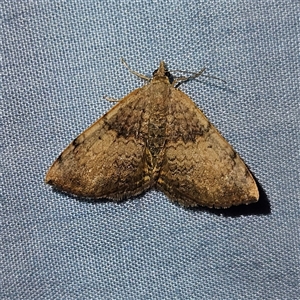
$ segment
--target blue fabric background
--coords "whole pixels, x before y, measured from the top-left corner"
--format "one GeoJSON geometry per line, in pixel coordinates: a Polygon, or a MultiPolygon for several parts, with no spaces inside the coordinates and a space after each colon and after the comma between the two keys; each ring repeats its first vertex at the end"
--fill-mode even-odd
{"type": "Polygon", "coordinates": [[[8,1],[2,1],[2,65],[2,113],[1,246],[1,299],[296,299],[299,294],[299,131],[299,53],[297,37],[299,33],[299,2],[290,0],[278,1],[141,1],[8,1]],[[83,130],[110,108],[113,104],[103,99],[104,95],[120,98],[144,83],[132,75],[119,63],[122,55],[133,69],[150,76],[162,58],[173,69],[198,71],[205,65],[211,74],[227,80],[226,85],[211,79],[204,78],[181,85],[181,89],[192,98],[240,154],[255,175],[261,187],[262,199],[256,204],[227,210],[185,209],[173,204],[161,192],[153,191],[119,204],[109,202],[89,203],[54,191],[43,183],[44,175],[50,165],[65,147],[83,130]]]}

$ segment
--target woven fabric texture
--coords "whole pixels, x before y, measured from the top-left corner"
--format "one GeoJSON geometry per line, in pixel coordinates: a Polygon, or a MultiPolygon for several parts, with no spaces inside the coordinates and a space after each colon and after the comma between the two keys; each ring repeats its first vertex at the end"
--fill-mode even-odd
{"type": "Polygon", "coordinates": [[[1,42],[1,88],[2,92],[1,153],[1,299],[258,299],[297,299],[300,293],[299,282],[299,165],[300,120],[299,99],[299,2],[290,0],[232,1],[138,1],[7,1],[2,1],[1,42]],[[185,209],[171,202],[160,192],[152,191],[119,204],[108,201],[93,203],[56,192],[44,184],[43,179],[48,168],[61,151],[82,131],[114,105],[103,96],[120,98],[143,84],[142,80],[132,75],[119,61],[122,56],[132,68],[148,76],[156,69],[160,60],[166,61],[171,70],[199,71],[204,65],[210,74],[226,80],[226,84],[211,78],[192,80],[180,86],[195,102],[247,163],[260,185],[261,199],[257,204],[238,207],[227,210],[185,209]]]}

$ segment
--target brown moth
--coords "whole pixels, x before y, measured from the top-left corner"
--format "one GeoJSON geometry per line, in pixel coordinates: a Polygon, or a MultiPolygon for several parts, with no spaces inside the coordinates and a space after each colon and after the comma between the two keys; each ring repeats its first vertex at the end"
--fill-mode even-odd
{"type": "Polygon", "coordinates": [[[61,190],[74,195],[91,198],[107,198],[115,200],[119,200],[137,195],[148,189],[153,188],[160,190],[172,200],[186,207],[197,206],[203,206],[219,208],[227,208],[233,205],[246,204],[258,201],[259,195],[257,185],[250,172],[240,157],[200,110],[186,94],[175,87],[180,82],[202,75],[204,67],[200,72],[189,78],[180,78],[174,81],[167,69],[165,63],[161,61],[159,67],[153,74],[153,79],[128,69],[134,74],[148,81],[146,85],[133,91],[123,98],[110,110],[75,139],[61,154],[50,168],[46,175],[45,182],[61,190]]]}

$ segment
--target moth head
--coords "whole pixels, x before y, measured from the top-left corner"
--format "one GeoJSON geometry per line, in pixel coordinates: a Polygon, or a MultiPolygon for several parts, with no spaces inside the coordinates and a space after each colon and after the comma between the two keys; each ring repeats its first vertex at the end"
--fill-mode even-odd
{"type": "Polygon", "coordinates": [[[157,79],[162,78],[166,78],[171,84],[173,81],[173,77],[171,73],[169,72],[167,67],[164,61],[161,61],[158,69],[156,69],[153,73],[153,78],[157,79]]]}

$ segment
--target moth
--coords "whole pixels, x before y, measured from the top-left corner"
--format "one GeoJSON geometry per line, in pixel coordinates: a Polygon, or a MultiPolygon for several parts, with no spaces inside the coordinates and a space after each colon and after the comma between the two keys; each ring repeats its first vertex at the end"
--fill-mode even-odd
{"type": "Polygon", "coordinates": [[[151,78],[147,77],[129,69],[134,74],[148,81],[143,87],[134,90],[122,99],[111,109],[75,139],[58,157],[48,171],[45,178],[45,182],[62,191],[82,197],[95,198],[108,198],[116,201],[138,195],[147,190],[153,188],[163,192],[172,200],[186,207],[203,206],[219,208],[227,208],[233,205],[246,204],[258,201],[259,194],[256,182],[245,164],[232,147],[209,121],[203,113],[187,95],[177,88],[178,84],[188,79],[197,77],[203,74],[205,68],[191,77],[175,79],[169,72],[165,64],[162,60],[151,78]]]}

